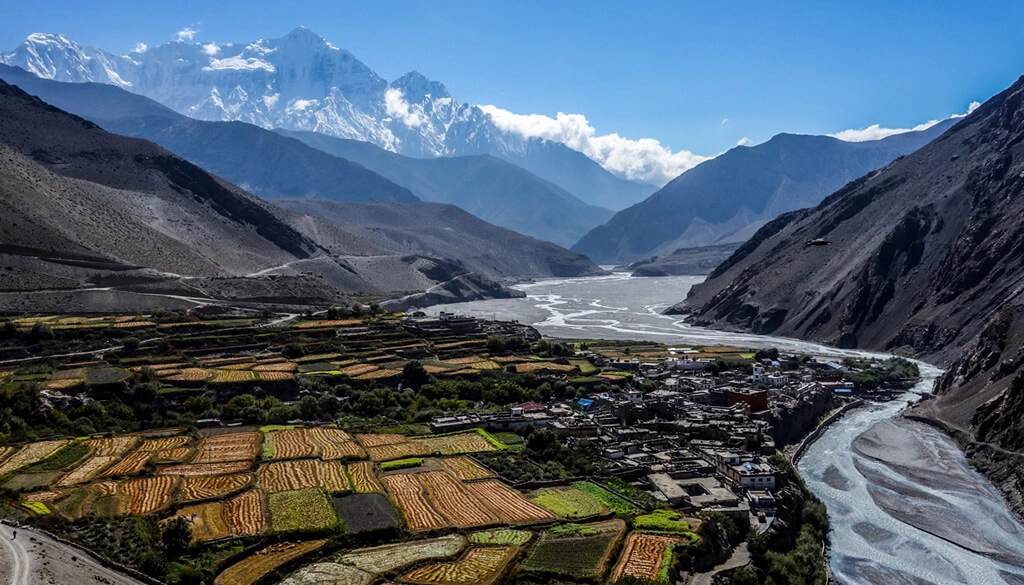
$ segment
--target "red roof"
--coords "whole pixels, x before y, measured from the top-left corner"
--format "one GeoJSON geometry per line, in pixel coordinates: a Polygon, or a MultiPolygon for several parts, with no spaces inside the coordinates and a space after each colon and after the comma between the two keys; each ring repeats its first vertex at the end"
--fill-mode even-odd
{"type": "Polygon", "coordinates": [[[529,401],[519,405],[515,408],[521,408],[525,412],[533,412],[542,411],[546,410],[546,406],[542,404],[533,401],[529,401]]]}

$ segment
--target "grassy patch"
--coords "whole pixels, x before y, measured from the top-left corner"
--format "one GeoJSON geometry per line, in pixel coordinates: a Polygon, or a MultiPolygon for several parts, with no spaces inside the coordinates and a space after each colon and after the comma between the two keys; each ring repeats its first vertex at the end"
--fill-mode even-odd
{"type": "Polygon", "coordinates": [[[600,486],[591,482],[576,482],[571,485],[576,488],[594,498],[619,515],[632,515],[637,514],[640,510],[630,502],[600,486]]]}
{"type": "Polygon", "coordinates": [[[508,446],[523,444],[524,442],[523,438],[512,432],[501,432],[497,433],[493,433],[493,437],[508,446]]]}
{"type": "Polygon", "coordinates": [[[418,467],[422,465],[424,460],[423,458],[405,458],[381,463],[380,467],[383,472],[409,468],[418,467]]]}

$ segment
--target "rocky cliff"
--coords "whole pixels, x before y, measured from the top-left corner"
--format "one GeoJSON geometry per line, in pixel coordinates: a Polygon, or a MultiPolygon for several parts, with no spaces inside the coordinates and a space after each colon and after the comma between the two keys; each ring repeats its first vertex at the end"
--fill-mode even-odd
{"type": "Polygon", "coordinates": [[[698,324],[810,339],[842,346],[881,350],[903,350],[949,368],[936,385],[937,396],[914,412],[951,430],[986,469],[1015,502],[1024,480],[1011,463],[1024,445],[1024,372],[1024,315],[1021,292],[1024,281],[1024,95],[1024,77],[931,143],[877,172],[850,183],[814,208],[783,215],[760,230],[673,310],[690,313],[698,324]]]}

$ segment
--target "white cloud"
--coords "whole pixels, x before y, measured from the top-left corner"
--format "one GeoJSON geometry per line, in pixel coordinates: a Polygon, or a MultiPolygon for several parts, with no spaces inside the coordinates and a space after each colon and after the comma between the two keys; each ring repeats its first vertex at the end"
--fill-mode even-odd
{"type": "Polygon", "coordinates": [[[655,139],[643,138],[636,140],[625,138],[617,134],[596,135],[596,131],[583,114],[567,114],[559,112],[555,118],[538,114],[524,115],[516,114],[492,105],[480,105],[481,110],[488,114],[495,125],[502,130],[516,133],[527,138],[541,138],[559,142],[586,155],[610,172],[624,178],[662,186],[685,171],[710,158],[685,151],[673,152],[655,139]]]}
{"type": "Polygon", "coordinates": [[[209,56],[216,56],[220,51],[220,47],[216,43],[212,42],[210,43],[201,45],[202,50],[205,54],[209,56]]]}
{"type": "Polygon", "coordinates": [[[194,23],[190,25],[175,33],[175,39],[180,42],[187,40],[192,40],[199,31],[199,23],[194,23]]]}
{"type": "Polygon", "coordinates": [[[744,137],[737,141],[736,146],[744,146],[748,144],[749,143],[749,139],[748,137],[744,137]]]}
{"type": "MultiPolygon", "coordinates": [[[[941,120],[931,120],[910,128],[888,128],[882,127],[878,124],[874,124],[862,129],[850,129],[828,135],[841,140],[852,142],[857,142],[877,140],[898,134],[914,131],[920,131],[925,130],[941,122],[941,120]]],[[[975,101],[970,104],[967,113],[961,114],[953,114],[947,119],[955,119],[962,118],[971,113],[981,105],[980,103],[975,101]]]]}
{"type": "Polygon", "coordinates": [[[385,105],[387,114],[399,120],[410,128],[416,128],[427,122],[421,105],[411,105],[404,100],[403,93],[400,89],[394,88],[388,88],[385,93],[385,105]]]}
{"type": "Polygon", "coordinates": [[[148,48],[146,44],[142,42],[138,42],[135,47],[134,51],[132,52],[141,53],[145,52],[148,48]]]}
{"type": "Polygon", "coordinates": [[[720,124],[721,125],[725,125],[729,120],[729,118],[723,118],[720,124]]]}

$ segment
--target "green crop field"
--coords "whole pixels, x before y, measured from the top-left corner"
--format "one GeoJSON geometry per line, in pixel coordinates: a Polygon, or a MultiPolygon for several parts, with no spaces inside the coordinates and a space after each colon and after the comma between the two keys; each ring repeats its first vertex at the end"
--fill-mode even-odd
{"type": "Polygon", "coordinates": [[[623,498],[591,482],[576,482],[571,485],[576,488],[597,500],[616,513],[620,515],[632,515],[641,511],[636,506],[623,498]]]}
{"type": "Polygon", "coordinates": [[[493,545],[522,545],[528,543],[533,536],[532,532],[527,531],[502,528],[474,533],[469,536],[469,541],[474,544],[493,545]]]}
{"type": "Polygon", "coordinates": [[[381,471],[390,471],[402,469],[418,467],[422,465],[424,460],[423,458],[407,458],[403,459],[399,459],[391,461],[387,461],[380,464],[381,471]]]}
{"type": "Polygon", "coordinates": [[[645,532],[680,535],[686,538],[692,543],[699,541],[700,537],[692,531],[689,523],[678,512],[662,509],[634,518],[634,526],[637,530],[645,532]]]}
{"type": "Polygon", "coordinates": [[[599,501],[587,494],[573,487],[561,487],[557,488],[543,488],[533,497],[532,501],[564,519],[583,519],[601,515],[607,513],[608,509],[599,501]]]}
{"type": "Polygon", "coordinates": [[[561,577],[598,580],[602,577],[610,563],[611,555],[625,531],[625,523],[619,519],[590,525],[563,525],[577,527],[573,530],[566,530],[555,527],[545,533],[521,566],[525,572],[561,577]]]}

